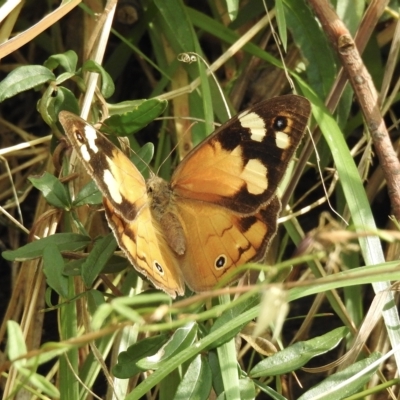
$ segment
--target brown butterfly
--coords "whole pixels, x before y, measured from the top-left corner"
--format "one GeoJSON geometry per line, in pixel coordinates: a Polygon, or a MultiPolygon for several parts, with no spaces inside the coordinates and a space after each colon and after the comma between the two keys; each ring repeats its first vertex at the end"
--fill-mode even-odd
{"type": "Polygon", "coordinates": [[[59,119],[68,137],[86,168],[97,184],[103,195],[103,201],[107,218],[120,246],[137,271],[150,279],[153,284],[173,297],[184,294],[185,284],[194,291],[199,292],[211,289],[229,272],[250,261],[258,261],[264,258],[268,246],[277,229],[277,220],[281,207],[276,191],[291,159],[303,136],[310,114],[310,102],[302,97],[290,94],[261,102],[229,120],[191,151],[177,167],[169,183],[154,175],[146,181],[126,155],[97,130],[81,118],[67,111],[60,111],[59,119]]]}

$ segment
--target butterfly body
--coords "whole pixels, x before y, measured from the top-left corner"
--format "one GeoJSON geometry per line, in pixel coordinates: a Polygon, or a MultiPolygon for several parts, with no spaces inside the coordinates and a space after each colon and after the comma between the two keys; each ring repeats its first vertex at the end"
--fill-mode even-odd
{"type": "Polygon", "coordinates": [[[146,183],[147,191],[149,198],[150,209],[154,220],[158,222],[168,244],[173,251],[178,255],[183,255],[186,250],[186,242],[182,225],[179,219],[173,192],[167,182],[154,174],[146,183]]]}
{"type": "Polygon", "coordinates": [[[70,141],[103,194],[103,202],[107,218],[120,246],[136,269],[151,280],[155,286],[165,291],[173,297],[184,294],[185,284],[195,291],[210,290],[229,273],[248,261],[259,261],[264,257],[269,243],[276,232],[277,220],[281,207],[276,194],[277,187],[303,135],[310,113],[310,103],[302,97],[290,95],[265,101],[231,119],[191,151],[174,171],[170,183],[154,175],[147,182],[125,154],[88,123],[75,115],[65,111],[60,112],[59,118],[70,141]]]}

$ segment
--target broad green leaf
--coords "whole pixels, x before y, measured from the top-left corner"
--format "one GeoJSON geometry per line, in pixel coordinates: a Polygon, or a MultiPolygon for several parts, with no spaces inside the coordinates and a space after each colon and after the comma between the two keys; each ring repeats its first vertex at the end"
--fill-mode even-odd
{"type": "Polygon", "coordinates": [[[362,19],[365,8],[366,2],[365,0],[353,0],[350,2],[347,0],[336,0],[336,11],[340,19],[344,24],[351,34],[354,37],[362,19]]]}
{"type": "Polygon", "coordinates": [[[43,271],[46,277],[46,281],[49,286],[61,296],[64,298],[68,298],[68,282],[69,280],[67,276],[63,275],[64,261],[62,256],[58,248],[55,244],[50,244],[44,248],[43,253],[43,271]]]}
{"type": "Polygon", "coordinates": [[[71,205],[69,194],[65,186],[53,175],[47,172],[45,172],[42,176],[38,177],[30,177],[28,178],[33,185],[35,187],[40,190],[48,203],[58,208],[66,209],[70,209],[71,205]]]}
{"type": "Polygon", "coordinates": [[[88,306],[89,311],[91,315],[93,315],[101,305],[105,304],[105,295],[104,293],[100,291],[95,289],[92,289],[87,292],[88,306]]]}
{"type": "MultiPolygon", "coordinates": [[[[251,297],[245,301],[238,304],[232,308],[225,311],[222,314],[219,318],[217,318],[209,332],[211,333],[216,331],[223,326],[227,324],[245,311],[253,307],[261,301],[258,295],[251,297]]],[[[227,335],[221,335],[218,340],[213,343],[212,348],[218,347],[225,343],[234,337],[243,327],[246,323],[245,322],[242,326],[238,326],[235,330],[230,331],[227,335]]]]}
{"type": "Polygon", "coordinates": [[[239,11],[239,0],[226,0],[226,5],[230,20],[232,21],[236,19],[239,11]]]}
{"type": "Polygon", "coordinates": [[[94,281],[102,271],[111,256],[117,248],[117,242],[112,232],[106,236],[96,241],[90,253],[81,267],[81,275],[86,287],[91,287],[94,281]]]}
{"type": "Polygon", "coordinates": [[[149,172],[149,165],[154,155],[154,144],[150,142],[149,142],[145,144],[137,151],[138,152],[132,154],[130,158],[139,171],[145,178],[148,176],[149,172]]]}
{"type": "Polygon", "coordinates": [[[185,8],[182,1],[171,1],[155,0],[154,3],[158,9],[158,16],[162,18],[165,25],[165,30],[164,34],[175,42],[170,44],[178,54],[182,51],[194,51],[195,47],[194,40],[197,40],[196,36],[192,28],[192,25],[188,19],[185,8]]]}
{"type": "MultiPolygon", "coordinates": [[[[124,256],[112,255],[108,260],[107,265],[103,268],[102,272],[107,274],[110,273],[118,273],[126,269],[130,264],[128,260],[124,256]]],[[[72,260],[66,263],[65,262],[63,274],[67,276],[77,276],[81,275],[81,271],[82,265],[86,260],[85,258],[80,258],[82,259],[72,260]]]]}
{"type": "MultiPolygon", "coordinates": [[[[235,331],[237,327],[242,325],[257,317],[260,308],[257,306],[247,311],[244,311],[243,313],[227,323],[214,332],[207,335],[198,341],[197,341],[195,346],[190,346],[182,350],[178,353],[162,364],[162,367],[155,371],[148,378],[142,382],[130,393],[124,398],[127,400],[138,400],[147,393],[156,385],[164,379],[175,369],[187,361],[193,359],[196,355],[210,347],[212,347],[213,343],[220,337],[226,335],[231,331],[235,331]]],[[[134,296],[138,298],[142,296],[134,296]]]]}
{"type": "Polygon", "coordinates": [[[44,66],[50,70],[53,70],[59,66],[63,68],[65,72],[75,73],[78,59],[77,55],[73,50],[69,50],[64,53],[50,56],[44,63],[44,66]]]}
{"type": "Polygon", "coordinates": [[[103,197],[97,185],[94,180],[91,180],[82,188],[78,194],[73,202],[73,207],[78,207],[84,205],[97,205],[102,203],[103,197]]]}
{"type": "Polygon", "coordinates": [[[28,382],[30,386],[31,386],[41,392],[45,395],[49,396],[49,398],[60,398],[60,393],[58,389],[50,382],[48,378],[43,376],[28,369],[24,368],[19,368],[18,371],[24,376],[24,380],[28,382]]]}
{"type": "MultiPolygon", "coordinates": [[[[27,350],[23,333],[19,324],[13,320],[9,320],[7,323],[7,337],[8,335],[6,351],[8,357],[11,361],[27,353],[27,350]]],[[[22,360],[18,362],[21,364],[25,364],[27,360],[22,360]]]]}
{"type": "Polygon", "coordinates": [[[287,29],[284,9],[283,2],[282,0],[276,0],[275,4],[276,10],[276,16],[278,28],[279,36],[284,50],[287,51],[287,29]]]}
{"type": "Polygon", "coordinates": [[[61,84],[75,76],[75,73],[69,72],[65,72],[57,76],[56,80],[56,84],[58,87],[59,88],[63,87],[59,85],[61,85],[61,84]]]}
{"type": "Polygon", "coordinates": [[[2,257],[10,261],[22,261],[42,256],[44,249],[48,246],[53,244],[57,246],[60,251],[76,251],[85,248],[91,241],[89,237],[82,235],[71,233],[60,233],[58,234],[54,234],[50,236],[33,242],[23,246],[16,250],[10,250],[2,252],[2,257]]]}
{"type": "Polygon", "coordinates": [[[221,367],[219,362],[219,358],[216,350],[214,349],[208,352],[208,362],[212,373],[213,389],[215,392],[218,397],[224,390],[221,367]]]}
{"type": "Polygon", "coordinates": [[[269,396],[268,399],[275,400],[287,400],[287,398],[283,396],[273,389],[268,386],[264,383],[254,380],[255,385],[259,388],[260,388],[261,391],[269,396]]]}
{"type": "Polygon", "coordinates": [[[4,101],[4,100],[30,89],[37,88],[50,81],[55,81],[56,77],[49,69],[39,65],[33,65],[29,66],[22,66],[17,68],[10,72],[4,80],[0,82],[0,102],[4,101]]]}
{"type": "Polygon", "coordinates": [[[339,327],[321,336],[306,341],[298,342],[261,361],[250,371],[249,375],[253,378],[269,376],[281,375],[298,369],[305,365],[309,360],[317,356],[325,353],[336,347],[349,331],[344,327],[339,327]]]}
{"type": "Polygon", "coordinates": [[[212,386],[212,376],[210,367],[206,358],[199,354],[195,358],[190,364],[183,377],[179,385],[173,400],[184,400],[188,399],[205,400],[209,399],[212,386]]]}
{"type": "Polygon", "coordinates": [[[139,361],[137,365],[141,368],[146,370],[151,369],[157,369],[161,367],[164,362],[178,353],[192,345],[194,341],[197,334],[198,325],[194,322],[191,322],[184,326],[177,329],[168,341],[163,347],[158,350],[158,352],[139,361]]]}
{"type": "Polygon", "coordinates": [[[355,363],[349,367],[330,376],[322,382],[311,389],[298,398],[298,400],[320,400],[331,399],[340,400],[346,398],[362,389],[364,385],[366,385],[379,368],[378,364],[374,368],[366,370],[373,363],[379,359],[381,355],[378,353],[373,353],[367,358],[355,363]],[[355,376],[364,370],[366,371],[358,376],[355,376]]]}
{"type": "Polygon", "coordinates": [[[115,86],[113,81],[111,77],[105,70],[102,66],[93,60],[87,60],[82,67],[82,71],[98,72],[101,76],[101,83],[100,88],[101,92],[106,99],[110,97],[115,91],[115,86]]]}
{"type": "Polygon", "coordinates": [[[126,351],[119,353],[117,364],[112,369],[113,374],[118,378],[123,379],[129,378],[145,370],[136,365],[138,361],[146,357],[155,354],[167,341],[170,335],[164,334],[144,339],[137,343],[131,346],[126,351]]]}
{"type": "Polygon", "coordinates": [[[241,378],[239,381],[240,399],[243,400],[252,400],[256,398],[255,384],[254,383],[250,378],[244,377],[246,378],[241,378]]]}
{"type": "Polygon", "coordinates": [[[285,7],[287,28],[291,31],[293,39],[307,62],[306,72],[309,80],[309,84],[319,95],[324,100],[331,89],[336,73],[336,60],[333,51],[313,14],[307,4],[302,0],[283,0],[285,7]]]}
{"type": "Polygon", "coordinates": [[[53,101],[53,102],[49,104],[53,104],[54,110],[56,114],[54,117],[58,120],[58,113],[62,110],[66,110],[78,114],[80,110],[78,102],[75,96],[71,90],[62,86],[59,86],[53,101]]]}
{"type": "Polygon", "coordinates": [[[113,115],[104,121],[104,126],[101,131],[110,132],[119,136],[126,136],[142,129],[164,112],[168,104],[166,100],[151,99],[149,100],[143,100],[143,102],[130,109],[132,110],[119,114],[113,115]]]}

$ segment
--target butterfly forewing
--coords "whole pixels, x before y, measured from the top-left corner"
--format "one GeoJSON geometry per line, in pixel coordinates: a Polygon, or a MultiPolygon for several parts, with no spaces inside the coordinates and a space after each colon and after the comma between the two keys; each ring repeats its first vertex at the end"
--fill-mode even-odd
{"type": "Polygon", "coordinates": [[[117,212],[124,216],[128,220],[133,220],[140,208],[147,204],[147,197],[145,181],[137,169],[126,155],[92,126],[78,116],[66,111],[61,111],[59,115],[59,119],[63,127],[70,142],[76,150],[79,157],[103,194],[113,206],[117,212]],[[124,183],[128,181],[128,186],[124,183]]]}
{"type": "Polygon", "coordinates": [[[270,202],[273,197],[290,161],[302,138],[310,115],[310,103],[305,99],[299,96],[290,95],[275,98],[262,102],[250,109],[241,113],[223,125],[206,140],[190,152],[173,174],[171,185],[175,193],[185,198],[204,201],[214,203],[240,213],[252,213],[270,202]]]}

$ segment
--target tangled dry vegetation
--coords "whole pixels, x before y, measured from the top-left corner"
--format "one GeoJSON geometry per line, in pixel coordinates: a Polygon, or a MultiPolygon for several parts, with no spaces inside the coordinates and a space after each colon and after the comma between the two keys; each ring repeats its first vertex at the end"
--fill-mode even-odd
{"type": "Polygon", "coordinates": [[[257,1],[109,0],[42,2],[5,2],[0,6],[1,196],[0,204],[2,241],[1,276],[1,390],[4,398],[83,399],[96,398],[119,399],[161,398],[176,399],[341,399],[348,398],[393,399],[400,398],[398,372],[400,336],[396,282],[399,278],[400,165],[397,157],[399,141],[399,0],[293,0],[257,1]],[[101,194],[64,137],[57,113],[65,108],[95,122],[111,116],[103,126],[124,137],[116,141],[145,175],[148,165],[167,180],[182,157],[229,116],[263,100],[295,91],[313,104],[308,130],[278,190],[283,206],[278,231],[263,262],[245,265],[249,272],[238,284],[174,299],[143,281],[119,250],[104,217],[101,194]]]}

